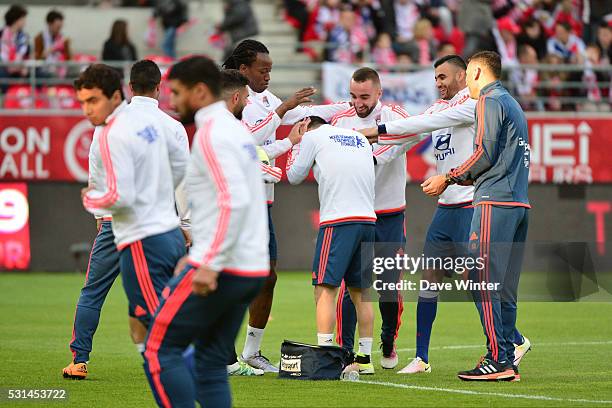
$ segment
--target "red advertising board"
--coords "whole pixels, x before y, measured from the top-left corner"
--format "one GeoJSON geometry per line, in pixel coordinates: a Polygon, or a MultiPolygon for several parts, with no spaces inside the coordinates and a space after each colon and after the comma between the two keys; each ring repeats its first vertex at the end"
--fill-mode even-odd
{"type": "MultiPolygon", "coordinates": [[[[87,120],[77,116],[9,116],[0,116],[0,179],[26,181],[87,181],[87,157],[93,129],[87,120]]],[[[612,116],[573,117],[545,116],[529,117],[531,160],[530,178],[532,182],[545,183],[612,183],[612,167],[606,156],[609,147],[612,143],[612,116]]],[[[431,150],[431,143],[427,139],[408,153],[408,173],[411,181],[418,182],[435,173],[435,163],[431,150]]],[[[281,127],[278,132],[279,139],[289,132],[289,127],[281,127]]],[[[284,169],[285,157],[277,159],[277,166],[284,169]]]]}
{"type": "Polygon", "coordinates": [[[24,183],[0,183],[0,270],[24,270],[28,268],[30,263],[29,209],[27,194],[27,185],[24,183]]]}

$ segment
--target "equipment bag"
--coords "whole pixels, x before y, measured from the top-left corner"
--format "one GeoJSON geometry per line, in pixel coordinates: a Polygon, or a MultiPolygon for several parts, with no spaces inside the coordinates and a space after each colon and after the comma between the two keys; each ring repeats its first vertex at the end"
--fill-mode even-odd
{"type": "Polygon", "coordinates": [[[279,371],[279,378],[284,378],[306,380],[339,380],[342,371],[345,367],[353,362],[354,356],[351,351],[335,346],[320,346],[307,344],[286,340],[282,343],[281,350],[281,357],[279,371]]]}

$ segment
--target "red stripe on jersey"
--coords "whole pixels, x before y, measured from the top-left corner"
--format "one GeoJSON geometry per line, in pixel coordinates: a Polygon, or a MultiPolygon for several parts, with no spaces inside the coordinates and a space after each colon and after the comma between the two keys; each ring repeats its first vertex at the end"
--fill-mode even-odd
{"type": "Polygon", "coordinates": [[[212,147],[211,138],[211,131],[213,120],[209,119],[204,125],[200,131],[198,131],[199,135],[198,141],[202,152],[204,160],[212,175],[217,191],[217,206],[219,209],[219,213],[215,235],[211,244],[203,259],[203,264],[208,264],[218,253],[221,245],[225,237],[229,223],[230,214],[231,210],[230,206],[231,198],[223,172],[216,158],[212,147]]]}

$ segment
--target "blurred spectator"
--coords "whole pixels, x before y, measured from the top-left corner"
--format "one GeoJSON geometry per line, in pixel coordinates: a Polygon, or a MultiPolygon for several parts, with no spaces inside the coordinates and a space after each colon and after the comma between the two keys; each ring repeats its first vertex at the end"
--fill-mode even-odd
{"type": "Polygon", "coordinates": [[[127,21],[119,19],[121,20],[115,20],[112,26],[110,38],[105,42],[102,55],[102,59],[108,61],[133,61],[137,60],[136,49],[129,39],[128,34],[127,21]]]}
{"type": "Polygon", "coordinates": [[[177,31],[179,27],[188,21],[187,11],[188,13],[187,5],[181,0],[157,0],[156,6],[154,10],[154,17],[159,17],[161,20],[162,26],[164,30],[164,38],[161,47],[165,55],[174,59],[176,58],[176,43],[177,31]]]}
{"type": "Polygon", "coordinates": [[[605,26],[609,23],[612,15],[612,2],[609,0],[589,0],[587,9],[588,13],[585,23],[583,39],[586,43],[591,43],[596,41],[598,33],[600,27],[605,26]]]}
{"type": "MultiPolygon", "coordinates": [[[[561,98],[570,96],[570,92],[562,85],[569,80],[569,73],[562,71],[543,71],[541,74],[541,80],[544,85],[541,95],[547,97],[546,109],[552,111],[559,111],[572,109],[572,106],[562,100],[561,98]]],[[[556,54],[548,54],[545,58],[543,62],[550,65],[562,65],[564,61],[560,55],[556,54]]]]}
{"type": "Polygon", "coordinates": [[[397,57],[392,47],[392,43],[391,36],[387,33],[382,32],[378,36],[372,53],[373,61],[378,65],[384,67],[390,67],[397,64],[397,57]]]}
{"type": "Polygon", "coordinates": [[[581,58],[584,54],[585,46],[581,39],[576,35],[571,33],[571,28],[569,24],[565,22],[556,24],[555,29],[555,35],[548,40],[547,45],[548,53],[557,55],[562,58],[563,61],[573,63],[580,62],[581,58]]]}
{"type": "Polygon", "coordinates": [[[448,38],[452,33],[454,27],[453,24],[453,16],[451,10],[446,5],[445,0],[426,0],[422,11],[423,15],[430,20],[435,27],[439,26],[443,31],[444,38],[448,38]]]}
{"type": "Polygon", "coordinates": [[[596,43],[599,48],[601,52],[602,64],[609,65],[612,61],[612,27],[607,23],[602,23],[599,27],[597,31],[597,39],[596,43]]]}
{"type": "Polygon", "coordinates": [[[476,52],[490,47],[490,34],[494,21],[492,7],[492,0],[463,0],[460,6],[457,18],[459,29],[465,33],[465,44],[463,54],[466,56],[470,56],[476,52]]]}
{"type": "Polygon", "coordinates": [[[585,55],[584,68],[582,74],[581,80],[585,85],[584,90],[580,96],[586,96],[588,102],[582,105],[580,110],[595,111],[610,111],[610,104],[604,102],[607,95],[609,97],[610,77],[609,70],[605,71],[593,69],[602,67],[602,57],[600,48],[595,44],[589,44],[585,50],[585,55]],[[603,86],[599,84],[607,84],[607,86],[603,86]]]}
{"type": "Polygon", "coordinates": [[[450,55],[457,55],[457,51],[454,45],[450,43],[442,42],[444,43],[440,43],[437,50],[436,59],[439,59],[445,56],[450,55]]]}
{"type": "Polygon", "coordinates": [[[395,45],[398,52],[403,52],[409,55],[411,60],[416,64],[426,66],[431,65],[431,64],[436,53],[437,44],[433,36],[433,28],[431,22],[426,19],[419,19],[414,27],[413,39],[405,43],[399,43],[395,45]]]}
{"type": "Polygon", "coordinates": [[[250,4],[249,0],[224,0],[224,19],[217,27],[218,31],[225,33],[229,36],[230,41],[226,41],[224,60],[230,55],[235,46],[242,40],[256,35],[259,33],[257,21],[250,4]]]}
{"type": "MultiPolygon", "coordinates": [[[[70,44],[70,40],[64,37],[61,32],[63,27],[64,17],[61,13],[55,10],[51,10],[46,17],[47,28],[37,35],[34,39],[34,51],[35,59],[40,60],[44,60],[50,63],[54,63],[62,61],[67,61],[71,59],[70,44]]],[[[42,75],[64,77],[66,73],[66,68],[52,65],[40,70],[42,75]]]]}
{"type": "MultiPolygon", "coordinates": [[[[22,5],[11,5],[4,15],[5,25],[0,32],[0,62],[20,62],[26,60],[29,56],[30,52],[29,37],[23,30],[26,23],[27,10],[22,5]]],[[[26,67],[16,66],[10,67],[0,67],[0,77],[24,77],[28,75],[28,71],[26,67]]]]}
{"type": "Polygon", "coordinates": [[[397,64],[400,65],[410,65],[414,64],[413,60],[411,59],[410,55],[404,52],[398,52],[397,55],[397,64]]]}
{"type": "Polygon", "coordinates": [[[336,62],[349,63],[356,63],[362,61],[364,52],[368,44],[368,40],[363,28],[359,26],[357,16],[350,5],[344,5],[340,13],[339,23],[332,30],[328,38],[328,60],[336,62]]]}
{"type": "Polygon", "coordinates": [[[583,26],[580,17],[580,7],[578,7],[574,4],[574,0],[562,0],[558,2],[551,18],[549,28],[556,30],[556,26],[561,23],[567,24],[569,27],[569,31],[579,37],[583,36],[582,35],[583,26]]]}
{"type": "Polygon", "coordinates": [[[537,100],[537,88],[539,81],[539,75],[537,69],[523,67],[523,65],[531,65],[538,64],[538,59],[537,54],[534,48],[526,43],[518,47],[518,65],[512,68],[510,72],[510,78],[515,87],[516,94],[520,97],[519,101],[524,110],[542,110],[543,106],[537,100]]]}
{"type": "Polygon", "coordinates": [[[517,37],[517,42],[518,46],[523,45],[529,45],[534,48],[539,59],[543,59],[547,52],[547,40],[540,24],[536,19],[531,18],[522,24],[522,31],[517,37]]]}
{"type": "Polygon", "coordinates": [[[517,52],[517,42],[515,36],[520,33],[520,29],[516,23],[509,17],[504,17],[496,21],[496,26],[491,30],[496,41],[497,51],[501,55],[502,66],[513,66],[518,63],[517,52]]]}
{"type": "Polygon", "coordinates": [[[377,34],[387,31],[385,28],[385,13],[380,3],[376,0],[354,0],[355,6],[355,11],[361,19],[360,24],[372,45],[378,39],[377,34]]]}
{"type": "Polygon", "coordinates": [[[329,34],[334,27],[338,24],[340,16],[340,0],[323,0],[320,7],[319,7],[316,19],[316,32],[320,40],[327,40],[329,34]]]}
{"type": "Polygon", "coordinates": [[[395,16],[395,41],[399,43],[403,43],[407,42],[413,38],[414,27],[421,15],[419,8],[415,0],[395,0],[393,9],[395,16]]]}

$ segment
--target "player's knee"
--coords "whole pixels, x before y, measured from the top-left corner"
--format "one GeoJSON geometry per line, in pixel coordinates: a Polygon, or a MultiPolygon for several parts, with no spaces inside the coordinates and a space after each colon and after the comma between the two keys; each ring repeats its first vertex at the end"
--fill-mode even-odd
{"type": "Polygon", "coordinates": [[[274,268],[270,268],[270,273],[265,282],[263,290],[266,291],[273,291],[275,287],[277,280],[277,275],[274,268]]]}
{"type": "Polygon", "coordinates": [[[436,302],[438,298],[439,294],[439,292],[438,291],[428,290],[423,290],[419,291],[419,301],[430,302],[436,302]]]}

